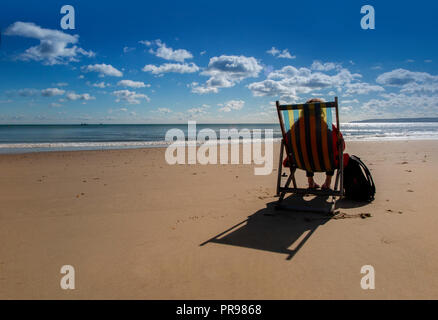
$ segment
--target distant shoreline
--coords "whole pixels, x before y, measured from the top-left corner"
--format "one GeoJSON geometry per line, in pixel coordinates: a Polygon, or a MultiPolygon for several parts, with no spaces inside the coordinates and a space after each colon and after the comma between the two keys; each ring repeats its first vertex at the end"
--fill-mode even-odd
{"type": "MultiPolygon", "coordinates": [[[[109,123],[51,123],[46,124],[40,123],[38,124],[15,123],[11,124],[0,124],[0,127],[4,127],[13,126],[11,127],[27,126],[31,127],[32,126],[72,126],[76,127],[99,126],[177,126],[186,125],[186,123],[113,123],[115,124],[109,123]]],[[[417,118],[402,118],[380,119],[375,119],[355,120],[344,123],[417,123],[438,122],[438,117],[421,117],[417,118]]],[[[267,123],[261,122],[263,123],[197,123],[197,125],[202,126],[219,126],[223,125],[227,126],[234,125],[275,125],[279,124],[275,122],[271,123],[267,123]]]]}
{"type": "Polygon", "coordinates": [[[420,123],[429,122],[438,122],[438,117],[432,117],[430,118],[403,118],[383,119],[374,119],[360,120],[352,121],[349,123],[401,123],[416,122],[420,123]]]}

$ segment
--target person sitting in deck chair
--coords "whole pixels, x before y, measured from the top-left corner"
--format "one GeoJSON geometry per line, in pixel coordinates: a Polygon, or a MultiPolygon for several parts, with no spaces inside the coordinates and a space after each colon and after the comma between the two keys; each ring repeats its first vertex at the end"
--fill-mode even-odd
{"type": "MultiPolygon", "coordinates": [[[[334,163],[337,169],[339,165],[338,160],[339,156],[338,147],[337,149],[338,141],[338,132],[339,132],[343,147],[343,150],[345,150],[345,143],[342,135],[334,124],[332,124],[332,142],[334,154],[334,163]]],[[[314,181],[314,172],[308,171],[306,169],[306,174],[308,181],[308,185],[310,189],[316,189],[321,187],[314,181]]],[[[330,189],[331,185],[332,178],[334,174],[334,170],[326,171],[326,178],[324,183],[321,188],[321,189],[325,190],[330,189]]],[[[314,98],[307,101],[306,104],[315,103],[324,103],[324,99],[314,98]]],[[[290,167],[290,163],[287,156],[283,163],[283,166],[290,167]]],[[[344,154],[344,166],[346,166],[349,158],[348,154],[344,154]]],[[[289,131],[287,135],[289,137],[289,131]]]]}

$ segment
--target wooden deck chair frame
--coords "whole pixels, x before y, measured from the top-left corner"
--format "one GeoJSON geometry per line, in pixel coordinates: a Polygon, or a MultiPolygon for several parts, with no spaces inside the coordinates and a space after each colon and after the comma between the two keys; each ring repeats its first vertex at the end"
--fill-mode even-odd
{"type": "Polygon", "coordinates": [[[336,169],[335,185],[333,190],[317,190],[306,188],[298,188],[295,177],[295,173],[298,168],[293,164],[289,167],[290,173],[284,185],[281,185],[281,181],[283,170],[284,151],[289,159],[293,159],[293,151],[289,144],[286,143],[286,135],[287,133],[282,112],[286,110],[302,110],[309,107],[310,104],[280,105],[279,101],[276,102],[277,111],[281,128],[282,136],[278,171],[277,186],[277,195],[279,199],[276,205],[277,210],[279,208],[289,209],[295,211],[304,211],[330,213],[334,213],[336,202],[336,198],[341,198],[344,196],[343,181],[344,175],[343,152],[343,145],[340,133],[340,129],[338,105],[338,99],[336,96],[334,102],[327,102],[319,104],[319,108],[334,108],[336,115],[336,125],[338,129],[338,145],[337,145],[339,157],[339,168],[336,169]],[[324,197],[331,197],[331,204],[329,208],[314,208],[294,206],[285,206],[281,204],[284,198],[287,193],[302,195],[309,194],[324,197]],[[291,182],[293,183],[293,188],[289,187],[291,182]]]}

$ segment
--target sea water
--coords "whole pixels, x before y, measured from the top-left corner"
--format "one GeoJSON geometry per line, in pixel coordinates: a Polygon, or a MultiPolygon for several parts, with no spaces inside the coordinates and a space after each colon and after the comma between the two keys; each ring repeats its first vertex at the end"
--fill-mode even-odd
{"type": "MultiPolygon", "coordinates": [[[[187,124],[148,124],[116,125],[109,124],[99,125],[0,125],[0,153],[14,153],[52,151],[87,150],[137,148],[160,147],[168,146],[170,142],[165,142],[165,135],[167,131],[174,128],[182,130],[187,137],[187,124]]],[[[346,141],[376,141],[399,140],[431,140],[438,139],[438,122],[422,122],[386,123],[341,123],[341,130],[346,141]]],[[[214,130],[219,137],[219,129],[247,129],[251,131],[255,129],[261,129],[263,134],[265,129],[273,129],[273,140],[278,141],[282,138],[279,124],[197,124],[197,131],[207,128],[214,130]]]]}

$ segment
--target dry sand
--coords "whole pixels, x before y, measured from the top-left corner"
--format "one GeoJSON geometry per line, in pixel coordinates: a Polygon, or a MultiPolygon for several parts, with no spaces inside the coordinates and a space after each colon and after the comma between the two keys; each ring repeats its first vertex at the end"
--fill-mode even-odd
{"type": "MultiPolygon", "coordinates": [[[[0,156],[0,298],[41,299],[111,298],[163,299],[353,299],[438,298],[438,216],[436,192],[438,185],[438,141],[407,141],[403,142],[348,142],[346,151],[360,156],[372,171],[377,187],[377,199],[369,205],[339,202],[341,213],[348,215],[343,219],[329,219],[319,214],[273,211],[271,203],[275,200],[276,170],[269,176],[254,176],[252,165],[187,165],[169,166],[164,162],[164,149],[116,150],[42,153],[0,156]],[[76,290],[60,290],[61,265],[73,265],[76,272],[76,290]],[[362,265],[373,265],[376,275],[376,290],[362,290],[360,285],[362,265]],[[361,213],[371,213],[372,217],[364,219],[357,217],[361,213]]],[[[299,183],[305,181],[304,172],[299,172],[299,183]]],[[[323,176],[316,175],[317,181],[322,182],[323,176]]]]}

